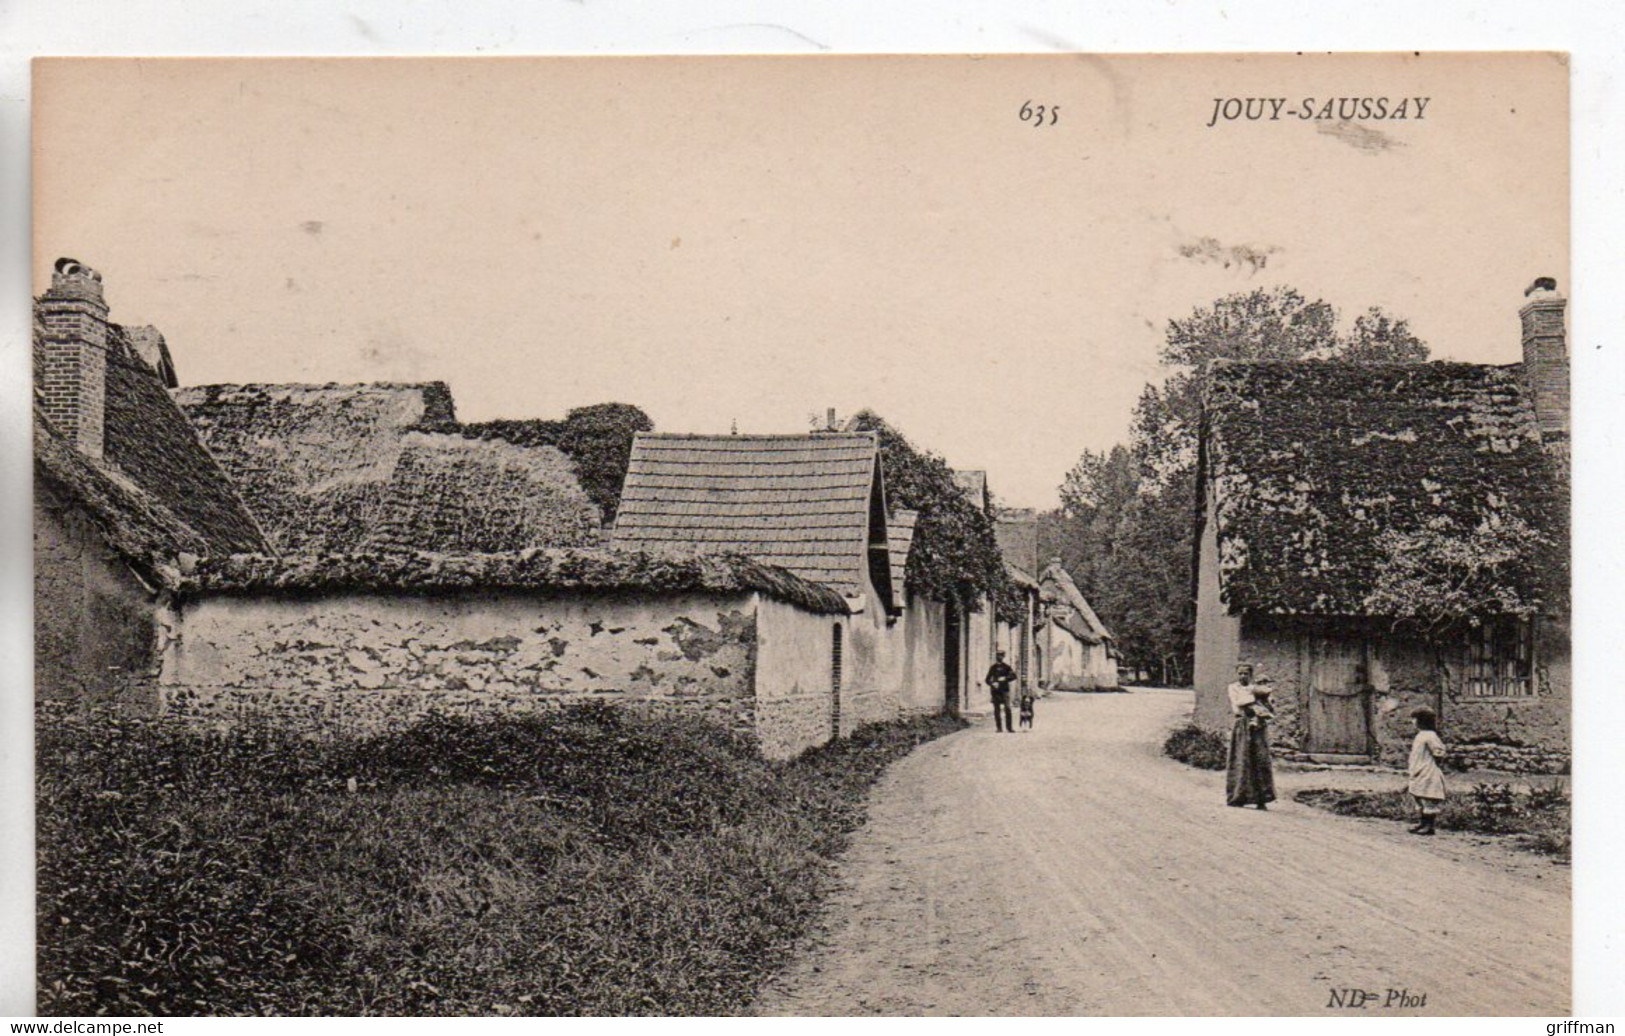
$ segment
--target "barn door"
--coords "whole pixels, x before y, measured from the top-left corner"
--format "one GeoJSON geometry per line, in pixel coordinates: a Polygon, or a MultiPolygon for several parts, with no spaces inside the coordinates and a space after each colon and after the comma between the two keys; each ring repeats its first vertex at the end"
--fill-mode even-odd
{"type": "Polygon", "coordinates": [[[1366,755],[1369,751],[1369,696],[1366,675],[1366,644],[1362,639],[1314,636],[1306,638],[1308,670],[1307,750],[1313,753],[1366,755]]]}

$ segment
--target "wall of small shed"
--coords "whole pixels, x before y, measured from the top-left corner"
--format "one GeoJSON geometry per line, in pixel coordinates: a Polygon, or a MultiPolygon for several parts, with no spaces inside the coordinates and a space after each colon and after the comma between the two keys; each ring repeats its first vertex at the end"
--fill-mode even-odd
{"type": "Polygon", "coordinates": [[[943,711],[947,704],[945,642],[946,608],[942,602],[911,594],[904,614],[898,625],[903,631],[903,648],[905,671],[902,686],[901,708],[906,714],[931,714],[943,711]]]}
{"type": "Polygon", "coordinates": [[[1068,630],[1053,621],[1046,625],[1045,650],[1048,687],[1055,690],[1088,690],[1091,686],[1086,677],[1088,670],[1088,646],[1068,630]]]}
{"type": "Polygon", "coordinates": [[[835,628],[842,628],[844,670],[848,616],[819,615],[767,597],[758,596],[756,608],[757,661],[755,673],[755,713],[758,739],[762,754],[771,759],[789,758],[831,740],[833,729],[833,645],[835,628]]]}
{"type": "Polygon", "coordinates": [[[61,499],[49,486],[36,482],[34,510],[34,633],[36,702],[83,704],[115,704],[148,712],[157,708],[158,643],[165,630],[165,612],[79,509],[61,499]]]}
{"type": "Polygon", "coordinates": [[[849,617],[846,673],[842,685],[840,707],[840,734],[844,737],[860,726],[895,718],[898,712],[897,697],[887,683],[889,663],[888,654],[897,647],[896,639],[888,628],[884,604],[879,598],[865,568],[862,587],[865,603],[864,611],[849,617]]]}
{"type": "Polygon", "coordinates": [[[992,602],[985,597],[980,600],[980,609],[965,616],[966,644],[966,670],[967,676],[966,709],[973,710],[991,707],[991,691],[983,680],[994,660],[995,621],[992,602]]]}
{"type": "Polygon", "coordinates": [[[361,732],[405,726],[433,712],[475,716],[523,713],[583,700],[606,700],[702,716],[748,737],[755,737],[756,606],[753,594],[644,595],[471,592],[445,596],[353,593],[315,597],[212,596],[190,601],[179,611],[178,630],[163,656],[162,689],[165,707],[177,715],[218,725],[265,724],[339,732],[361,732]]]}

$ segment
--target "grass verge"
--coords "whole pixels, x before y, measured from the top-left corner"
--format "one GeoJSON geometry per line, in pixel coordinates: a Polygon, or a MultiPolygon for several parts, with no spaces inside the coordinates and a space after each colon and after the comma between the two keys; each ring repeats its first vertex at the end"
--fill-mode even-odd
{"type": "MultiPolygon", "coordinates": [[[[1494,835],[1513,836],[1518,847],[1553,857],[1562,862],[1569,862],[1571,853],[1571,805],[1565,790],[1557,785],[1522,788],[1506,783],[1493,782],[1476,784],[1469,793],[1448,797],[1436,821],[1439,829],[1494,835]]],[[[1298,791],[1295,800],[1343,815],[1413,822],[1416,818],[1415,802],[1403,791],[1355,791],[1324,789],[1298,791]]]]}
{"type": "Polygon", "coordinates": [[[829,885],[832,861],[862,820],[866,790],[891,761],[963,724],[941,716],[876,725],[785,764],[768,764],[731,736],[699,722],[586,705],[548,715],[479,723],[439,719],[390,735],[314,742],[268,731],[223,735],[104,716],[42,723],[37,736],[39,1010],[54,1015],[326,1014],[724,1014],[741,1009],[805,931],[829,885]]]}

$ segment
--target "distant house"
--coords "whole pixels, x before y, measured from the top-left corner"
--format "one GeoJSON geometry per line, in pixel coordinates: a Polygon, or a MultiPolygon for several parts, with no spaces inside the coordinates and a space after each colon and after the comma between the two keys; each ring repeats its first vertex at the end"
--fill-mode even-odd
{"type": "MultiPolygon", "coordinates": [[[[994,517],[995,537],[1011,581],[1023,598],[1025,617],[1020,629],[1008,628],[1002,632],[1002,647],[1019,673],[1022,687],[1037,689],[1047,686],[1039,671],[1042,652],[1039,645],[1045,623],[1039,580],[1039,522],[1036,510],[1029,508],[998,508],[994,517]]],[[[970,486],[970,492],[986,495],[985,476],[981,486],[970,486]]]]}
{"type": "Polygon", "coordinates": [[[1102,690],[1118,688],[1115,641],[1057,557],[1051,560],[1039,578],[1040,612],[1043,622],[1037,634],[1039,659],[1037,679],[1047,687],[1058,690],[1102,690]]]}
{"type": "Polygon", "coordinates": [[[1202,509],[1197,532],[1196,719],[1214,730],[1229,723],[1224,689],[1239,658],[1275,679],[1276,748],[1328,759],[1401,759],[1413,729],[1409,713],[1424,704],[1439,713],[1441,734],[1461,759],[1522,769],[1551,770],[1566,766],[1569,746],[1570,668],[1566,610],[1566,477],[1568,397],[1563,298],[1550,281],[1539,281],[1521,310],[1524,362],[1508,366],[1462,364],[1358,365],[1321,362],[1229,364],[1213,369],[1201,429],[1198,465],[1202,509]]]}
{"type": "Polygon", "coordinates": [[[499,439],[468,438],[456,421],[452,396],[444,382],[425,383],[214,385],[180,388],[175,396],[205,443],[233,478],[276,549],[292,555],[417,549],[456,553],[502,552],[542,546],[586,546],[601,542],[599,510],[579,484],[569,459],[552,445],[519,446],[499,439]]]}
{"type": "Polygon", "coordinates": [[[72,259],[57,262],[50,289],[35,301],[34,372],[35,694],[40,702],[114,702],[139,708],[156,708],[158,651],[169,634],[165,608],[185,573],[203,556],[270,550],[267,541],[228,478],[201,444],[168,393],[176,374],[164,339],[153,328],[129,328],[110,322],[100,274],[72,259]]]}

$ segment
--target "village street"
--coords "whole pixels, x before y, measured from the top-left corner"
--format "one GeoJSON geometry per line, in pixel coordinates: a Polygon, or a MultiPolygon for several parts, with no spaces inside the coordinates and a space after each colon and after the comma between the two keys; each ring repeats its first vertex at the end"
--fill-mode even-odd
{"type": "Polygon", "coordinates": [[[869,817],[842,863],[842,886],[831,901],[828,927],[754,1007],[760,1015],[1038,1015],[1559,1014],[1570,1004],[1570,871],[1547,860],[1467,835],[1409,836],[1398,823],[1340,817],[1291,801],[1295,789],[1356,783],[1393,786],[1391,774],[1278,772],[1280,801],[1265,813],[1223,805],[1223,774],[1190,769],[1159,755],[1162,737],[1190,713],[1189,692],[1139,691],[1127,694],[1059,695],[1040,702],[1035,733],[996,734],[986,719],[899,762],[874,790],[869,817]],[[1332,990],[1348,987],[1382,994],[1362,1010],[1328,1008],[1332,990]],[[1427,996],[1420,1008],[1381,1007],[1389,989],[1427,996]]]}

